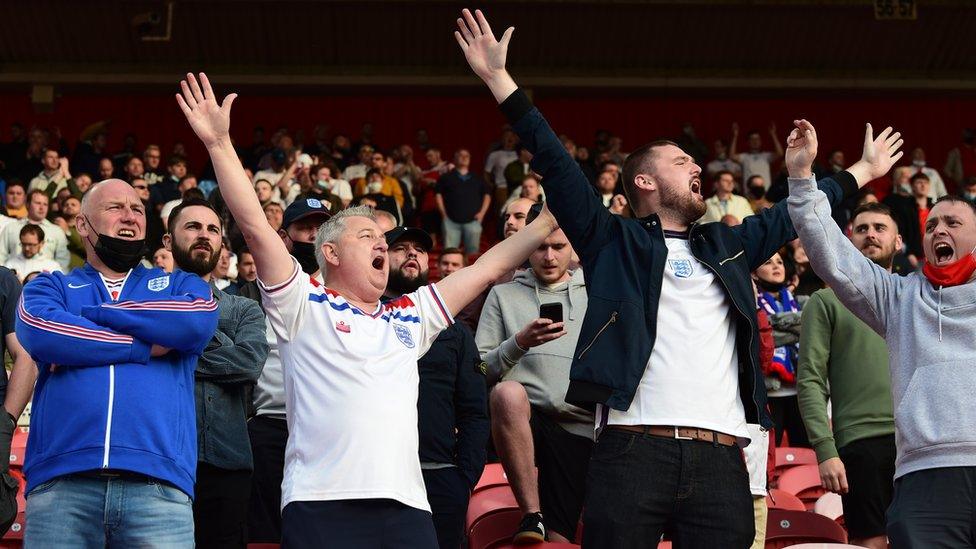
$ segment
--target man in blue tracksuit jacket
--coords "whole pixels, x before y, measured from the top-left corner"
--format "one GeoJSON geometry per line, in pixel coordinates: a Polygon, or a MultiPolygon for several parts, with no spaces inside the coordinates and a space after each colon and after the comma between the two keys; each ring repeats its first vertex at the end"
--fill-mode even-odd
{"type": "Polygon", "coordinates": [[[34,393],[30,432],[24,469],[28,481],[25,544],[40,547],[71,545],[122,547],[147,545],[193,547],[192,499],[197,460],[193,378],[197,359],[214,333],[218,318],[217,305],[207,284],[197,276],[179,271],[170,274],[138,265],[145,249],[146,213],[137,192],[122,180],[106,180],[96,185],[85,195],[77,226],[86,248],[88,263],[69,274],[43,274],[25,286],[18,312],[16,335],[38,365],[39,373],[34,393]]]}
{"type": "MultiPolygon", "coordinates": [[[[796,237],[784,202],[731,228],[719,223],[696,225],[705,208],[701,194],[700,167],[674,143],[659,140],[634,150],[623,165],[624,186],[637,220],[610,214],[544,118],[504,68],[512,28],[497,42],[483,14],[464,11],[455,36],[471,68],[487,84],[523,144],[533,154],[532,169],[542,175],[548,206],[580,257],[587,283],[588,306],[571,370],[567,402],[596,409],[599,438],[593,450],[587,479],[583,547],[620,548],[652,546],[667,527],[677,544],[690,547],[748,547],[753,541],[753,505],[741,449],[748,439],[747,422],[771,428],[758,354],[758,331],[750,273],[788,241],[796,237]]],[[[858,180],[843,172],[818,184],[834,205],[858,188],[858,180]]]]}

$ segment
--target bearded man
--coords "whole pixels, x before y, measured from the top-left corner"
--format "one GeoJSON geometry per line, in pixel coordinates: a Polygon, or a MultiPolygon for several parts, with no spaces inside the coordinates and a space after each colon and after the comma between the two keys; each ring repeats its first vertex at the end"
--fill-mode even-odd
{"type": "Polygon", "coordinates": [[[210,284],[219,312],[218,327],[197,362],[194,378],[198,456],[193,510],[195,544],[199,547],[244,547],[246,543],[246,524],[253,462],[246,420],[247,390],[260,376],[269,352],[269,346],[265,334],[265,316],[256,300],[231,295],[217,288],[212,274],[221,258],[222,244],[222,222],[215,209],[206,200],[190,198],[175,207],[168,218],[169,232],[163,237],[164,245],[172,252],[176,268],[199,276],[210,284]]]}

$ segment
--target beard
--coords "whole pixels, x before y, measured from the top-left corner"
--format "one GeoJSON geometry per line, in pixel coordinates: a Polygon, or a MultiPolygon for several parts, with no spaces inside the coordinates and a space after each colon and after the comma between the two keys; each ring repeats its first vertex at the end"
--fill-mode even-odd
{"type": "Polygon", "coordinates": [[[175,265],[182,270],[202,277],[214,271],[220,259],[220,254],[212,249],[209,242],[202,242],[198,241],[193,243],[187,248],[182,248],[174,243],[172,250],[175,265]],[[200,245],[206,245],[209,256],[201,257],[198,253],[195,257],[193,247],[200,245]]]}
{"type": "Polygon", "coordinates": [[[660,190],[661,194],[661,209],[671,210],[677,219],[689,224],[699,219],[705,214],[707,207],[703,200],[699,200],[697,195],[690,192],[684,193],[669,187],[668,185],[662,185],[660,190]]]}
{"type": "Polygon", "coordinates": [[[389,294],[402,295],[414,292],[429,282],[428,271],[422,271],[419,275],[412,277],[404,274],[400,269],[390,271],[388,277],[387,290],[389,294]]]}
{"type": "MultiPolygon", "coordinates": [[[[886,270],[890,270],[893,264],[893,259],[896,251],[893,246],[891,249],[887,250],[882,249],[881,254],[875,257],[866,256],[873,262],[886,270]]],[[[860,250],[863,255],[864,250],[860,250]]]]}

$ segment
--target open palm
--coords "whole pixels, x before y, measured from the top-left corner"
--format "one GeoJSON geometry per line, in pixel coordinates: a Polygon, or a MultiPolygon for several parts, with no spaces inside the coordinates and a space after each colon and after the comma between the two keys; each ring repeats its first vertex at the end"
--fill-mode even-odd
{"type": "Polygon", "coordinates": [[[231,107],[238,94],[229,94],[224,100],[222,105],[218,105],[212,88],[208,78],[203,72],[199,74],[199,83],[192,73],[188,73],[186,79],[181,81],[182,94],[176,94],[177,102],[197,136],[207,147],[228,138],[229,132],[231,107]]]}
{"type": "Polygon", "coordinates": [[[903,151],[897,151],[903,143],[900,132],[894,132],[892,127],[888,127],[875,138],[872,126],[869,122],[866,126],[864,142],[861,161],[868,165],[872,179],[884,176],[903,155],[903,151]]]}
{"type": "Polygon", "coordinates": [[[473,17],[469,9],[463,9],[462,17],[457,19],[459,30],[454,33],[469,65],[476,74],[483,79],[489,79],[493,74],[505,70],[508,46],[515,28],[510,26],[502,36],[500,41],[495,39],[489,24],[481,11],[477,9],[473,17]]]}

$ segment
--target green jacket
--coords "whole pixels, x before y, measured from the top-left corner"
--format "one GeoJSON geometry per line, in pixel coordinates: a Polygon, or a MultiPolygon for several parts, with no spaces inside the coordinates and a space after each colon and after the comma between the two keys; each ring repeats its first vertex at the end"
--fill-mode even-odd
{"type": "Polygon", "coordinates": [[[831,289],[823,289],[814,293],[803,308],[797,383],[799,408],[811,442],[820,462],[838,456],[837,449],[856,440],[895,433],[890,378],[888,367],[888,349],[885,341],[841,304],[831,289]],[[833,432],[827,414],[828,397],[832,408],[833,432]]]}

